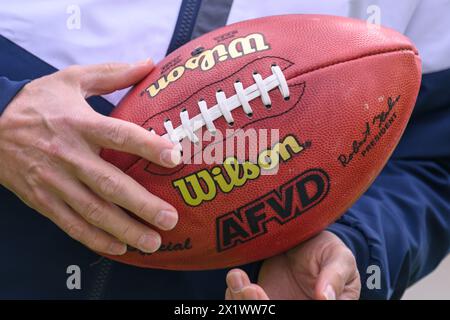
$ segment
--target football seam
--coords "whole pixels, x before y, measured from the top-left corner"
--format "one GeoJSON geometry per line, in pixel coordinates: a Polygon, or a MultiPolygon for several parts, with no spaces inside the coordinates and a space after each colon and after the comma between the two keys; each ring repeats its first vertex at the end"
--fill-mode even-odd
{"type": "Polygon", "coordinates": [[[419,55],[414,51],[414,49],[410,47],[406,47],[404,48],[400,48],[380,50],[376,52],[369,53],[357,56],[353,58],[343,60],[339,60],[331,63],[324,64],[320,66],[315,67],[302,72],[301,72],[294,77],[289,79],[290,80],[291,80],[301,75],[309,74],[309,73],[326,68],[342,64],[344,63],[356,61],[362,59],[373,56],[381,55],[386,54],[393,53],[408,52],[413,53],[414,57],[419,55]]]}

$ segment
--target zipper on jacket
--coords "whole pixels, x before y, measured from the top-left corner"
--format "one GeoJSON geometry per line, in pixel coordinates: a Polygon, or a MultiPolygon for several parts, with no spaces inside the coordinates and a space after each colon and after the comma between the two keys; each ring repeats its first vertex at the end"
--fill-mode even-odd
{"type": "Polygon", "coordinates": [[[88,300],[99,300],[104,298],[104,294],[108,279],[112,269],[113,262],[106,258],[102,257],[98,263],[100,264],[98,267],[99,269],[94,279],[94,282],[88,296],[88,300]]]}
{"type": "Polygon", "coordinates": [[[177,21],[172,38],[169,45],[166,55],[183,45],[191,40],[192,34],[202,0],[183,0],[181,6],[177,21]]]}

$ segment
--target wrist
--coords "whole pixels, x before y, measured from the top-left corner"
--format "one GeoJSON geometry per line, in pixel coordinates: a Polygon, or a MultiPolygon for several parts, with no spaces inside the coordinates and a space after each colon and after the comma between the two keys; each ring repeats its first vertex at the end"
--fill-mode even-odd
{"type": "Polygon", "coordinates": [[[1,91],[0,100],[0,116],[1,116],[3,112],[9,104],[18,93],[26,84],[30,82],[30,80],[16,81],[9,80],[8,78],[4,77],[0,77],[0,93],[1,91]]]}

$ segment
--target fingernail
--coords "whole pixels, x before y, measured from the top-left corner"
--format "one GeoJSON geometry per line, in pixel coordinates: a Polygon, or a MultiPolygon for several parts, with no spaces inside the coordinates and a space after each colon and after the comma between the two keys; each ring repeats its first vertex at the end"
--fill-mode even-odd
{"type": "Polygon", "coordinates": [[[155,219],[155,222],[156,226],[164,230],[170,230],[174,228],[178,221],[178,215],[176,212],[164,210],[161,210],[157,215],[155,219]]]}
{"type": "Polygon", "coordinates": [[[125,253],[127,249],[126,245],[122,243],[118,242],[114,242],[110,244],[109,249],[109,253],[113,255],[121,255],[125,254],[125,253]]]}
{"type": "Polygon", "coordinates": [[[149,58],[147,58],[147,59],[136,62],[132,65],[136,66],[140,66],[149,64],[153,61],[149,58]]]}
{"type": "Polygon", "coordinates": [[[141,236],[138,242],[138,247],[141,251],[149,253],[152,253],[158,250],[161,244],[161,239],[159,236],[150,234],[146,234],[141,236]]]}
{"type": "Polygon", "coordinates": [[[172,148],[174,149],[166,149],[161,152],[161,162],[166,165],[172,167],[177,166],[181,161],[181,155],[180,151],[176,148],[172,148]]]}
{"type": "Polygon", "coordinates": [[[231,272],[229,276],[229,286],[232,292],[236,293],[240,292],[243,288],[243,280],[241,275],[237,272],[231,272]]]}
{"type": "Polygon", "coordinates": [[[336,300],[336,296],[334,290],[331,285],[327,285],[324,291],[323,292],[324,297],[325,295],[326,300],[336,300]]]}

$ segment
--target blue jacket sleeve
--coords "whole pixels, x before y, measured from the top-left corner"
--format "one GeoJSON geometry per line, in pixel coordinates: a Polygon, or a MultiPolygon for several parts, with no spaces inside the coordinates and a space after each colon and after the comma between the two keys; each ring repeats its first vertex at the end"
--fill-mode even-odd
{"type": "Polygon", "coordinates": [[[399,299],[407,287],[432,271],[447,254],[450,247],[450,167],[448,163],[437,161],[419,161],[395,160],[389,162],[377,180],[356,204],[336,223],[328,228],[343,240],[355,255],[362,282],[361,299],[399,299]],[[381,279],[379,288],[370,289],[366,284],[368,276],[367,267],[374,264],[380,268],[381,279]]]}
{"type": "Polygon", "coordinates": [[[12,81],[5,77],[0,77],[0,115],[2,114],[8,104],[23,87],[23,86],[29,82],[29,80],[17,81],[12,81]]]}

